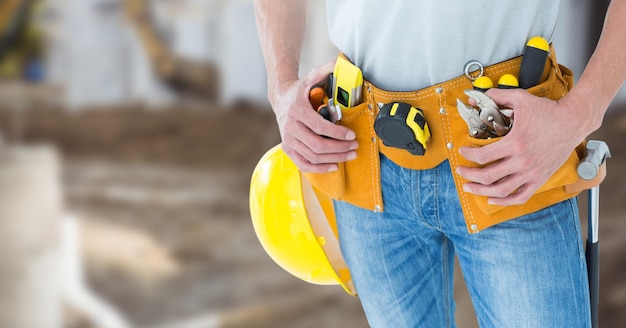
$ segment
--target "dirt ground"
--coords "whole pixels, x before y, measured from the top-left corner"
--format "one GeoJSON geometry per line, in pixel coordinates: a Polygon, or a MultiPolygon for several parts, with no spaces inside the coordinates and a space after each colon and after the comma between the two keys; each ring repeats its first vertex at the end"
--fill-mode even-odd
{"type": "MultiPolygon", "coordinates": [[[[70,112],[54,108],[22,110],[18,117],[13,110],[0,109],[0,128],[8,139],[29,142],[42,141],[56,145],[65,158],[64,183],[67,194],[67,209],[80,219],[86,275],[91,288],[116,308],[136,327],[335,327],[354,328],[367,326],[358,299],[348,296],[338,287],[314,286],[297,280],[277,267],[263,251],[252,230],[248,209],[248,184],[254,166],[263,153],[280,141],[273,115],[267,108],[173,108],[154,111],[139,109],[96,109],[80,112],[70,112]]],[[[625,215],[626,175],[619,170],[626,164],[626,110],[613,110],[594,138],[608,141],[613,154],[609,164],[609,177],[603,185],[601,196],[601,296],[600,323],[603,328],[622,327],[626,321],[626,224],[625,215]]],[[[475,327],[471,306],[461,278],[457,276],[458,327],[475,327]]],[[[87,317],[75,309],[70,309],[68,327],[93,327],[87,317]]]]}

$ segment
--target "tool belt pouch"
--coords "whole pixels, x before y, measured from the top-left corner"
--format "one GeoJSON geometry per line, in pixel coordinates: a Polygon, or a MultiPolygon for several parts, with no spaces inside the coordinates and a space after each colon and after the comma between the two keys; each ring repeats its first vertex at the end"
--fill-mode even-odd
{"type": "MultiPolygon", "coordinates": [[[[578,185],[580,179],[577,172],[577,166],[584,156],[585,148],[584,141],[572,152],[567,160],[531,198],[525,204],[505,207],[488,204],[488,198],[484,196],[478,196],[463,192],[461,187],[464,182],[459,176],[455,174],[455,180],[468,226],[473,228],[470,232],[484,229],[495,224],[537,211],[577,195],[583,189],[572,187],[578,185]]],[[[552,49],[550,58],[551,65],[547,80],[526,90],[536,96],[557,100],[563,97],[573,86],[573,75],[571,70],[557,63],[552,49]]],[[[469,145],[475,147],[481,147],[497,141],[502,138],[482,139],[473,138],[465,133],[462,137],[461,146],[469,145]]],[[[462,156],[458,156],[458,162],[455,166],[461,165],[463,166],[478,167],[478,164],[465,160],[462,156]]]]}
{"type": "Polygon", "coordinates": [[[325,173],[304,173],[310,183],[323,193],[335,199],[344,201],[371,210],[381,210],[376,206],[382,206],[380,180],[379,157],[377,143],[371,139],[375,134],[373,127],[376,113],[369,104],[365,102],[356,106],[343,111],[343,118],[337,123],[356,132],[356,140],[360,146],[356,150],[357,156],[355,160],[339,163],[337,171],[325,173]]]}

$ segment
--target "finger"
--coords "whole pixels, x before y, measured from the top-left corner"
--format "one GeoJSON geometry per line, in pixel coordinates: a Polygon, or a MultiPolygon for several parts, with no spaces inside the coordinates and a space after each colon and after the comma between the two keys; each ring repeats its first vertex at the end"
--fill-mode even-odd
{"type": "Polygon", "coordinates": [[[535,184],[530,183],[523,185],[514,193],[506,197],[502,198],[493,197],[488,199],[488,203],[491,205],[507,206],[520,205],[527,203],[534,193],[534,191],[539,187],[535,184]]]}
{"type": "Polygon", "coordinates": [[[463,185],[463,190],[474,195],[485,196],[492,198],[505,198],[517,192],[522,184],[520,177],[517,175],[512,175],[503,178],[496,182],[488,185],[484,185],[479,183],[471,182],[467,183],[463,185]]]}
{"type": "Polygon", "coordinates": [[[322,136],[326,136],[333,139],[350,141],[354,141],[356,138],[355,132],[348,128],[340,125],[335,124],[324,119],[320,114],[315,111],[305,111],[302,116],[298,120],[315,134],[322,136]]]}
{"type": "Polygon", "coordinates": [[[503,148],[500,144],[504,145],[503,140],[496,142],[480,147],[467,147],[467,146],[459,148],[459,154],[468,160],[475,163],[482,165],[488,164],[506,158],[510,155],[506,148],[503,148]]]}
{"type": "Polygon", "coordinates": [[[338,163],[322,163],[320,164],[312,163],[309,161],[296,150],[290,146],[283,144],[282,146],[283,150],[288,157],[294,162],[300,171],[305,172],[312,172],[317,173],[330,172],[338,170],[338,163]]]}
{"type": "Polygon", "coordinates": [[[356,159],[357,155],[355,151],[351,151],[346,153],[317,154],[304,147],[297,147],[300,155],[309,163],[314,165],[323,164],[334,164],[348,161],[356,159]]]}
{"type": "Polygon", "coordinates": [[[519,107],[520,102],[520,98],[522,98],[527,91],[520,89],[501,89],[493,88],[486,91],[485,94],[491,98],[495,103],[501,106],[514,109],[519,107]]]}
{"type": "MultiPolygon", "coordinates": [[[[295,139],[291,136],[286,136],[283,142],[288,144],[309,162],[315,164],[331,163],[344,162],[356,158],[356,152],[350,149],[333,152],[328,150],[327,147],[322,152],[312,149],[307,145],[299,140],[295,139]]],[[[333,140],[320,140],[321,143],[333,140]]],[[[321,139],[325,139],[320,137],[319,137],[321,139]]]]}
{"type": "MultiPolygon", "coordinates": [[[[358,149],[358,142],[350,140],[349,141],[330,138],[328,137],[321,136],[311,131],[311,133],[304,134],[298,139],[312,151],[319,154],[336,153],[342,153],[358,149]]],[[[302,127],[305,129],[307,127],[302,127]]]]}
{"type": "Polygon", "coordinates": [[[482,185],[491,185],[516,172],[516,167],[510,163],[509,159],[505,159],[496,162],[486,167],[480,168],[475,168],[460,166],[456,170],[458,174],[468,181],[478,183],[482,185]]]}
{"type": "MultiPolygon", "coordinates": [[[[321,66],[316,67],[309,72],[303,79],[304,85],[309,89],[314,86],[324,81],[333,70],[335,64],[335,60],[321,66]]],[[[308,94],[308,89],[307,92],[308,94]]]]}

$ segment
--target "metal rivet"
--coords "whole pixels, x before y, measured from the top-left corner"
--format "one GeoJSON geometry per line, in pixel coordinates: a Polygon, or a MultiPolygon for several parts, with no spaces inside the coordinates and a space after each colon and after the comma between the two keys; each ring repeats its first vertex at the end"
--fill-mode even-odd
{"type": "Polygon", "coordinates": [[[446,111],[445,107],[441,107],[439,111],[441,115],[442,114],[445,114],[446,112],[446,111]]]}
{"type": "Polygon", "coordinates": [[[472,224],[470,228],[472,229],[470,230],[477,231],[478,229],[478,228],[476,224],[472,224]]]}
{"type": "Polygon", "coordinates": [[[443,88],[441,87],[437,87],[435,91],[436,91],[437,94],[441,94],[443,92],[443,88]]]}
{"type": "Polygon", "coordinates": [[[375,212],[381,212],[381,206],[379,205],[375,205],[375,212]]]}
{"type": "Polygon", "coordinates": [[[374,137],[371,138],[372,143],[376,143],[376,138],[374,137]]]}
{"type": "Polygon", "coordinates": [[[453,143],[449,142],[450,143],[446,143],[448,144],[446,145],[448,149],[453,149],[454,147],[453,143]]]}

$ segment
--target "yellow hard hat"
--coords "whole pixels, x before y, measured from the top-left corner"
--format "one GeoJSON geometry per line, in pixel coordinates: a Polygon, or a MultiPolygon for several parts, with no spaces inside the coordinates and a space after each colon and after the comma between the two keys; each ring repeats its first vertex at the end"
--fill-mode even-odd
{"type": "Polygon", "coordinates": [[[337,234],[335,216],[331,199],[317,191],[301,174],[297,167],[282,150],[279,144],[268,151],[261,159],[254,170],[251,181],[250,194],[250,207],[252,222],[258,239],[269,256],[281,267],[294,276],[310,283],[324,285],[341,285],[349,295],[357,295],[346,263],[341,254],[337,234]]]}

